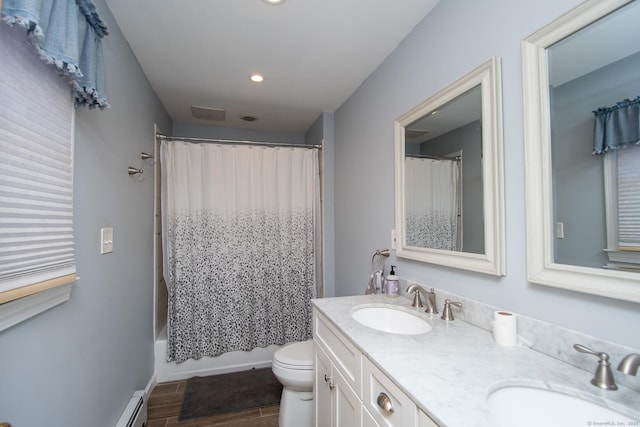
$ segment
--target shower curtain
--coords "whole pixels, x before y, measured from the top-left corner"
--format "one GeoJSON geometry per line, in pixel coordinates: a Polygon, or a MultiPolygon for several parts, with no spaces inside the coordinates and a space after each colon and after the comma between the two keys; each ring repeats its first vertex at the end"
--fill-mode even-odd
{"type": "Polygon", "coordinates": [[[318,149],[231,145],[208,143],[197,144],[184,141],[163,141],[161,145],[164,265],[169,298],[168,319],[168,361],[182,362],[190,358],[198,359],[203,356],[216,356],[230,351],[245,350],[307,339],[311,336],[312,327],[310,299],[316,296],[316,258],[319,253],[319,188],[318,149]]]}
{"type": "Polygon", "coordinates": [[[459,162],[455,160],[440,160],[407,156],[406,161],[406,179],[405,183],[406,201],[406,242],[407,246],[449,250],[459,250],[458,225],[460,211],[459,192],[460,169],[459,162]]]}

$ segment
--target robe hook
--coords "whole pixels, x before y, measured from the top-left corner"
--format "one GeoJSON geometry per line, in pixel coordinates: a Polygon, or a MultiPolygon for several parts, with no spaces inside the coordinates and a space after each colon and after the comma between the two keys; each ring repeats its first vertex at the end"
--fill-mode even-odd
{"type": "Polygon", "coordinates": [[[133,175],[142,174],[144,170],[130,166],[128,168],[128,173],[129,175],[133,175]]]}

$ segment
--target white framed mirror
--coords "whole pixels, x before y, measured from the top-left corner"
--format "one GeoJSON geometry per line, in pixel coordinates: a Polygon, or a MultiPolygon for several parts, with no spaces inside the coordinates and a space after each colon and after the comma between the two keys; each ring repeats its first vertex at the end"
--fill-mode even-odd
{"type": "Polygon", "coordinates": [[[629,106],[635,106],[635,118],[639,118],[640,70],[640,2],[629,0],[588,0],[523,40],[522,49],[526,176],[527,254],[528,280],[535,283],[640,303],[640,212],[637,203],[640,199],[639,172],[640,149],[637,132],[631,140],[619,137],[628,131],[614,120],[618,114],[632,114],[629,106]],[[623,193],[624,173],[632,173],[631,184],[623,193]],[[636,206],[623,204],[629,197],[636,202],[636,206]]]}
{"type": "Polygon", "coordinates": [[[396,253],[398,257],[500,276],[505,276],[504,202],[502,120],[501,68],[499,57],[494,57],[402,115],[395,122],[396,237],[396,253]]]}

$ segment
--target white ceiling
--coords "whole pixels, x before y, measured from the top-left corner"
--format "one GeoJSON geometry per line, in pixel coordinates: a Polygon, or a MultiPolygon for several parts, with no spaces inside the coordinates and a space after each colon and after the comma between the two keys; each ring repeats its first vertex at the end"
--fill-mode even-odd
{"type": "Polygon", "coordinates": [[[305,133],[322,112],[333,112],[357,89],[366,78],[394,49],[439,0],[287,0],[279,6],[267,5],[263,0],[106,0],[120,27],[151,84],[174,122],[191,123],[269,131],[305,133]],[[227,109],[225,122],[193,119],[190,109],[191,105],[227,109]],[[263,84],[250,83],[248,76],[256,71],[266,76],[263,84]],[[240,120],[241,115],[257,116],[260,120],[250,123],[240,120]]]}

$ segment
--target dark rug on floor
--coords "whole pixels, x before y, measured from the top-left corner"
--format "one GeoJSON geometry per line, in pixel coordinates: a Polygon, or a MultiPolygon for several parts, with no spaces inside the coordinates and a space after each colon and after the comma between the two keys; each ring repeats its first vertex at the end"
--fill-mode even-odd
{"type": "Polygon", "coordinates": [[[266,406],[270,406],[279,404],[282,390],[282,386],[273,374],[271,368],[265,368],[239,372],[203,377],[195,377],[188,379],[179,419],[182,420],[250,409],[266,406]]]}

